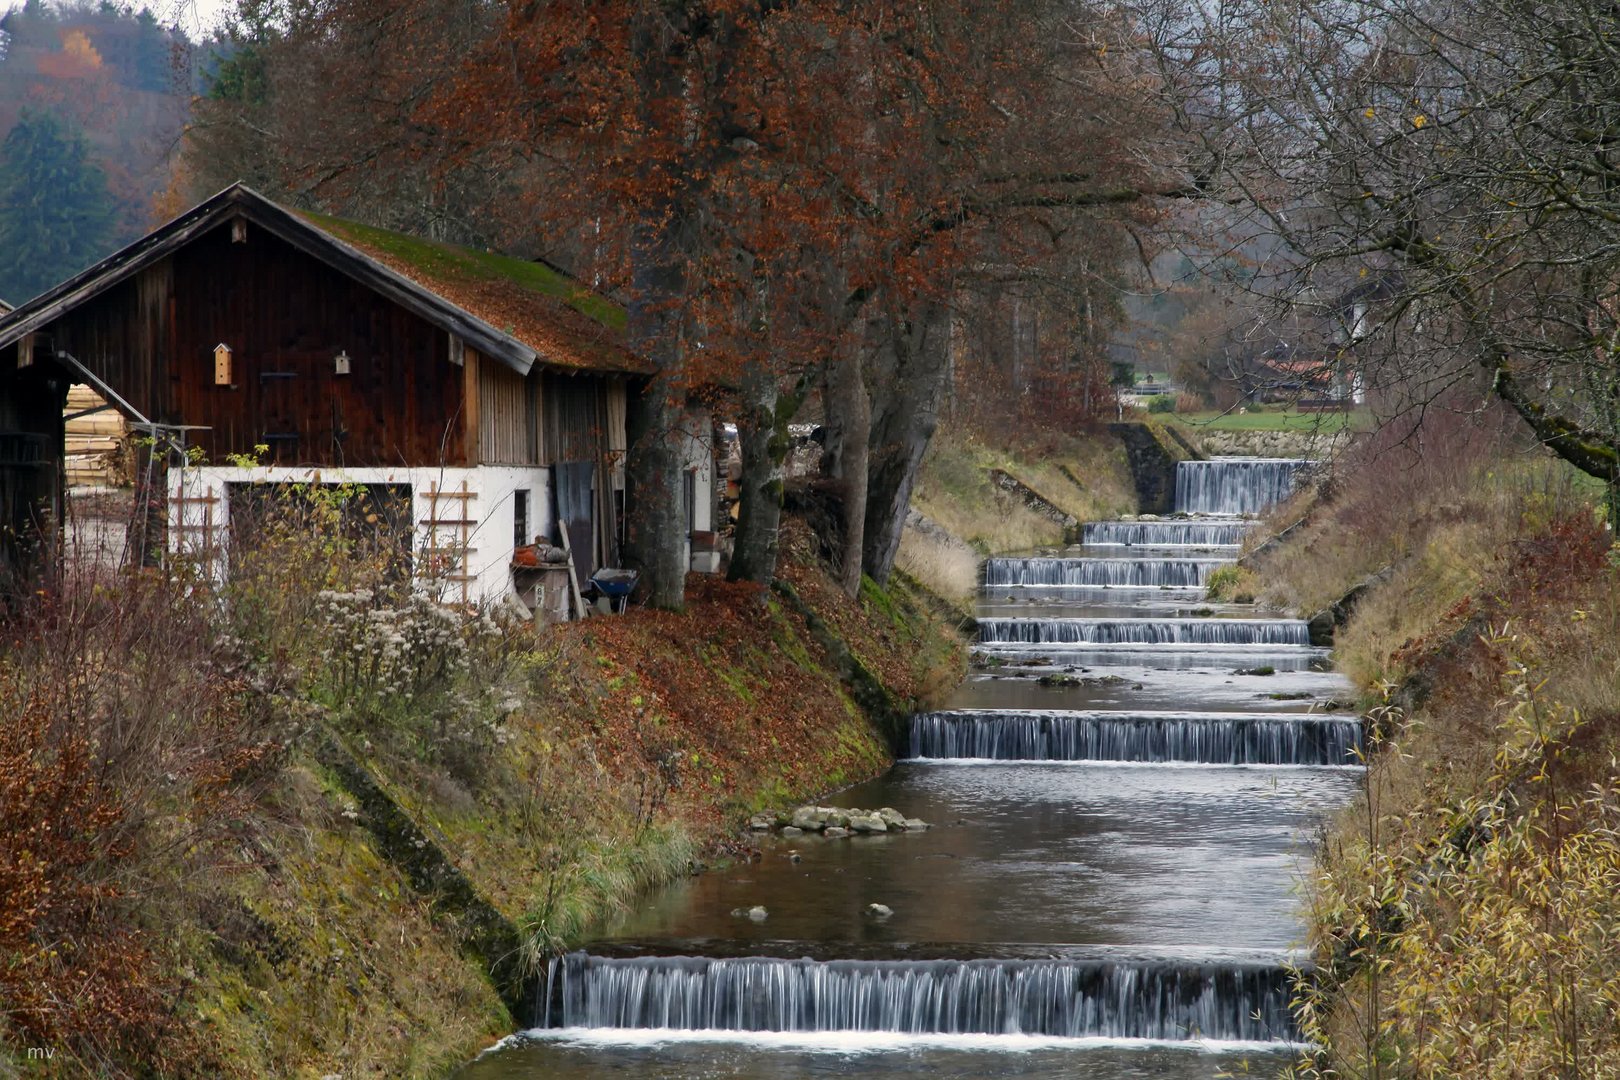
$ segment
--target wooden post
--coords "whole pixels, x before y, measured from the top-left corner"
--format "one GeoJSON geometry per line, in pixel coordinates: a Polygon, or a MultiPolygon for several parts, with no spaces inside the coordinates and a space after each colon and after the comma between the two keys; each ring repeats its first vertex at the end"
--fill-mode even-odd
{"type": "Polygon", "coordinates": [[[567,567],[572,597],[578,617],[583,620],[586,616],[586,610],[581,588],[579,584],[576,568],[566,525],[560,529],[564,551],[567,556],[567,567]]]}

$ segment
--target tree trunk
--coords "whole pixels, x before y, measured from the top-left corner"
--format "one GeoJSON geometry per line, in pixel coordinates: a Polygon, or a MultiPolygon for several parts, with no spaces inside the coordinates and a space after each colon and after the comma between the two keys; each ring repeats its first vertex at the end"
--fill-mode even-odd
{"type": "Polygon", "coordinates": [[[639,571],[647,602],[658,609],[679,610],[684,604],[688,523],[685,519],[681,444],[688,413],[663,379],[654,379],[640,395],[631,395],[627,412],[628,453],[626,463],[626,533],[623,562],[639,571]]]}
{"type": "Polygon", "coordinates": [[[887,361],[874,372],[863,564],[866,573],[879,583],[886,583],[893,567],[918,470],[936,426],[949,356],[949,321],[943,304],[920,300],[909,313],[909,319],[894,319],[881,355],[887,361]]]}
{"type": "MultiPolygon", "coordinates": [[[[695,235],[689,170],[679,159],[653,163],[651,167],[667,174],[667,182],[639,208],[631,241],[632,287],[628,310],[629,345],[654,367],[655,374],[628,403],[627,424],[625,564],[639,570],[648,604],[671,611],[684,606],[687,528],[682,479],[682,441],[689,422],[681,378],[684,344],[681,321],[688,266],[695,235]]],[[[676,54],[677,39],[652,12],[637,20],[633,48],[644,122],[650,131],[678,131],[684,90],[676,54]]]]}
{"type": "Polygon", "coordinates": [[[825,446],[824,474],[836,480],[841,494],[844,529],[842,558],[839,575],[842,588],[852,598],[858,597],[863,572],[867,508],[871,401],[865,382],[861,349],[855,348],[849,356],[830,360],[825,374],[824,397],[830,428],[834,426],[832,418],[836,417],[836,433],[829,431],[825,446]]]}
{"type": "Polygon", "coordinates": [[[743,375],[738,432],[741,466],[737,528],[728,579],[769,584],[775,576],[779,547],[779,533],[785,477],[785,463],[792,444],[788,426],[802,398],[802,392],[782,395],[778,376],[761,365],[750,365],[743,375]]]}

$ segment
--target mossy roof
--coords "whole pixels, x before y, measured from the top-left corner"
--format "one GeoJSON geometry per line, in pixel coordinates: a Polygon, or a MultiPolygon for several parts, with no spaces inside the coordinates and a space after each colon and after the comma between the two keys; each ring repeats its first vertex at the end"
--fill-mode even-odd
{"type": "Polygon", "coordinates": [[[648,366],[627,348],[625,333],[627,317],[623,308],[546,264],[409,235],[305,210],[289,210],[306,223],[535,350],[541,363],[561,368],[643,372],[648,366]]]}
{"type": "Polygon", "coordinates": [[[0,348],[21,339],[169,255],[202,234],[240,216],[272,231],[308,254],[325,261],[464,340],[467,344],[526,375],[534,363],[561,369],[648,374],[652,367],[627,346],[625,310],[547,265],[412,236],[277,204],[238,182],[156,230],[0,318],[0,348]]]}

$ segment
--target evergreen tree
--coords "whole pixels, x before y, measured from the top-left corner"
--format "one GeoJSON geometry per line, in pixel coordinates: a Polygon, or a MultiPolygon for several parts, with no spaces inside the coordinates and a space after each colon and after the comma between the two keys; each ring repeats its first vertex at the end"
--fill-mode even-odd
{"type": "Polygon", "coordinates": [[[113,240],[116,207],[102,169],[91,162],[85,138],[48,113],[25,110],[0,148],[0,295],[19,303],[42,292],[106,255],[113,240]]]}
{"type": "Polygon", "coordinates": [[[136,29],[136,44],[134,54],[135,69],[131,83],[138,89],[158,93],[174,93],[178,80],[178,71],[174,45],[168,32],[163,29],[150,9],[143,7],[135,17],[136,29]]]}

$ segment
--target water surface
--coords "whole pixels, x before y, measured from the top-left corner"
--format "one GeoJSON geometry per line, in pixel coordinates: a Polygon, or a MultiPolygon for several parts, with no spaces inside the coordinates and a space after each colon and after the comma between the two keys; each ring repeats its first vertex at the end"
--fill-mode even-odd
{"type": "MultiPolygon", "coordinates": [[[[927,831],[848,837],[754,835],[752,857],[667,887],[605,928],[587,951],[557,963],[543,1016],[564,1026],[514,1036],[464,1069],[463,1080],[854,1077],[954,1080],[985,1076],[1189,1080],[1227,1074],[1273,1075],[1296,1058],[1286,982],[1302,932],[1294,891],[1317,823],[1356,790],[1356,768],[1166,762],[950,760],[903,761],[882,777],[823,800],[839,807],[890,807],[933,824],[927,831]],[[1162,1033],[1152,1038],[1092,1037],[1131,1031],[1162,1033]]],[[[1349,688],[1293,621],[1259,621],[1250,607],[1206,604],[1194,583],[1235,552],[1248,523],[1230,517],[1088,525],[1087,536],[1111,546],[996,563],[977,610],[986,623],[973,670],[947,708],[986,713],[950,722],[990,724],[951,746],[1045,746],[1031,731],[1081,730],[1090,711],[1167,714],[1119,722],[1155,725],[1155,744],[1192,756],[1225,752],[1208,734],[1226,722],[1299,746],[1300,713],[1342,713],[1349,688]],[[1017,730],[1005,720],[1011,710],[1049,710],[1017,730]]],[[[1212,462],[1182,469],[1186,505],[1217,512],[1258,509],[1289,490],[1298,462],[1212,462]]],[[[1114,727],[1106,746],[1130,746],[1139,729],[1114,727]]]]}

